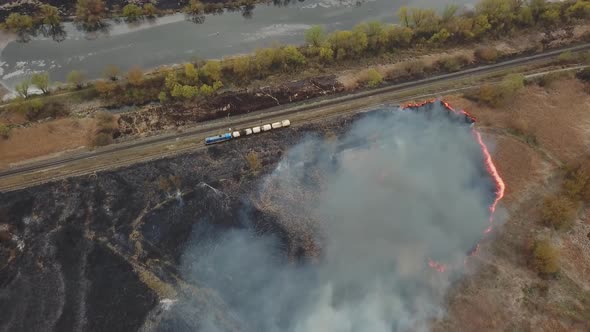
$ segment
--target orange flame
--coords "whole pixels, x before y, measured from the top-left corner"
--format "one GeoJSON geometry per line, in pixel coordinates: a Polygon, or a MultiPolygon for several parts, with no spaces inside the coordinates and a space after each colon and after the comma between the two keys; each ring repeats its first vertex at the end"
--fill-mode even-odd
{"type": "MultiPolygon", "coordinates": [[[[505,189],[505,185],[494,163],[487,147],[483,141],[481,134],[473,127],[472,132],[479,145],[484,156],[484,161],[486,169],[493,179],[496,186],[496,198],[489,208],[490,212],[489,225],[484,232],[484,236],[492,231],[493,227],[493,221],[494,213],[499,202],[504,197],[505,189]]],[[[457,111],[449,104],[445,101],[441,101],[442,104],[448,111],[465,116],[474,122],[476,122],[476,118],[463,110],[457,111]]],[[[447,265],[433,260],[429,259],[428,263],[429,267],[441,273],[447,271],[447,265]]],[[[418,103],[409,103],[402,106],[402,109],[409,108],[418,108],[428,104],[434,103],[438,100],[434,99],[418,103]]],[[[472,256],[476,255],[481,245],[477,244],[474,250],[468,256],[472,256]]]]}

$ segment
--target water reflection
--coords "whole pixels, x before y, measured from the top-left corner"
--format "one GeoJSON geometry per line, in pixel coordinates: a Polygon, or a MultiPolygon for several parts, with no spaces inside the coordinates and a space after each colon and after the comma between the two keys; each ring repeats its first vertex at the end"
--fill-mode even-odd
{"type": "Polygon", "coordinates": [[[40,30],[42,34],[45,38],[49,38],[50,37],[55,41],[59,43],[65,40],[67,36],[67,34],[62,24],[58,25],[50,26],[49,27],[43,26],[40,30]]]}
{"type": "MultiPolygon", "coordinates": [[[[72,23],[76,30],[83,33],[85,39],[90,40],[94,40],[101,37],[108,37],[112,28],[125,22],[130,29],[139,27],[146,24],[154,26],[157,22],[157,18],[153,16],[129,21],[118,17],[114,17],[107,20],[101,20],[89,22],[78,22],[72,23]]],[[[249,2],[241,6],[236,5],[225,7],[219,4],[206,4],[202,13],[196,14],[186,14],[186,20],[196,24],[203,24],[206,18],[205,14],[210,15],[219,15],[239,11],[244,19],[252,19],[254,14],[255,5],[253,2],[249,2]]],[[[62,24],[55,26],[47,26],[43,25],[35,29],[18,33],[16,42],[25,43],[40,35],[46,38],[50,38],[57,42],[62,42],[68,37],[67,32],[62,24]]],[[[273,0],[272,5],[278,7],[285,7],[298,2],[305,2],[305,0],[273,0]]],[[[356,0],[355,5],[359,6],[366,0],[356,0]]],[[[348,2],[351,0],[338,0],[341,3],[348,2]]]]}
{"type": "Polygon", "coordinates": [[[57,42],[61,42],[65,40],[67,36],[67,34],[62,23],[59,25],[43,25],[39,26],[34,29],[23,31],[18,32],[17,35],[16,42],[23,43],[29,42],[33,37],[43,36],[45,38],[50,38],[57,42]]]}

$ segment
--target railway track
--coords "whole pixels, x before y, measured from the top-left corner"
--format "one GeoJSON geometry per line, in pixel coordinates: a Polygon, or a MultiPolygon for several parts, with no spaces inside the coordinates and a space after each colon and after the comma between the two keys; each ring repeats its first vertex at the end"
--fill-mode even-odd
{"type": "MultiPolygon", "coordinates": [[[[0,191],[6,192],[49,181],[73,176],[77,176],[131,164],[147,160],[159,158],[204,147],[201,141],[186,147],[175,148],[174,151],[164,152],[145,158],[140,157],[110,163],[104,167],[90,167],[80,170],[73,170],[64,175],[50,177],[48,171],[78,162],[87,161],[103,156],[127,151],[129,155],[133,155],[133,151],[146,147],[168,143],[172,144],[180,140],[191,137],[198,138],[204,138],[207,134],[216,133],[229,127],[245,127],[279,118],[285,118],[292,115],[310,113],[349,103],[360,101],[365,101],[365,106],[370,104],[373,99],[377,105],[379,98],[394,93],[401,96],[406,92],[411,92],[418,88],[427,89],[436,85],[449,84],[469,77],[487,75],[526,65],[541,63],[556,57],[564,51],[577,52],[590,50],[590,43],[509,60],[495,64],[477,67],[457,72],[405,83],[393,85],[371,90],[319,100],[311,100],[299,103],[273,107],[269,109],[244,115],[236,116],[230,121],[223,119],[214,120],[183,132],[124,142],[93,151],[84,152],[0,171],[0,191]],[[41,175],[32,179],[9,184],[3,183],[8,179],[23,175],[42,172],[47,173],[48,177],[41,175]]],[[[421,96],[416,94],[405,98],[397,98],[398,102],[428,96],[428,94],[421,96]]],[[[354,112],[354,109],[346,112],[340,112],[335,115],[354,112]]],[[[335,116],[327,112],[328,117],[335,116]]],[[[320,118],[325,117],[320,114],[320,118]]]]}

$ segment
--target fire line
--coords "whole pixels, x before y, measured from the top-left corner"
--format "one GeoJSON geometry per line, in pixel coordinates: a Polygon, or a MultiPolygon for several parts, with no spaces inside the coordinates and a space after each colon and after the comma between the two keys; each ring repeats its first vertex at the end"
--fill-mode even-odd
{"type": "MultiPolygon", "coordinates": [[[[473,127],[472,130],[472,134],[480,146],[484,159],[485,166],[487,171],[490,175],[495,183],[496,189],[495,193],[496,197],[489,207],[490,213],[489,220],[489,225],[484,232],[483,236],[490,233],[493,228],[493,220],[497,205],[504,196],[505,190],[505,185],[494,163],[490,153],[485,143],[484,143],[480,132],[473,127]]],[[[451,105],[444,101],[440,101],[443,106],[450,112],[464,116],[473,123],[477,122],[476,118],[464,110],[456,111],[451,105]]],[[[428,266],[438,272],[442,273],[447,271],[448,267],[446,264],[429,259],[428,266]]],[[[419,103],[409,103],[402,106],[401,109],[417,108],[437,102],[437,98],[419,103]]],[[[470,252],[468,256],[474,256],[479,250],[480,245],[477,244],[474,249],[470,252]]]]}

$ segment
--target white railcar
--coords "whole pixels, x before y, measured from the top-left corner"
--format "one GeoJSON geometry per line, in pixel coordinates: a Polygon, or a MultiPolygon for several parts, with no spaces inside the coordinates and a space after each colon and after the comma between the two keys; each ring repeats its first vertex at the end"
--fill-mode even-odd
{"type": "Polygon", "coordinates": [[[252,133],[252,129],[248,128],[246,129],[245,130],[245,134],[247,135],[251,135],[252,133]]]}
{"type": "Polygon", "coordinates": [[[277,129],[282,127],[282,123],[280,122],[274,122],[276,123],[272,123],[271,125],[273,129],[277,129]]]}
{"type": "Polygon", "coordinates": [[[282,127],[286,127],[290,126],[290,120],[286,119],[288,120],[284,120],[281,122],[282,126],[282,127]]]}
{"type": "Polygon", "coordinates": [[[260,133],[261,131],[261,127],[259,126],[255,127],[253,127],[252,130],[254,134],[260,133]]]}
{"type": "Polygon", "coordinates": [[[272,128],[270,124],[266,124],[262,126],[262,131],[270,131],[272,128]]]}
{"type": "Polygon", "coordinates": [[[238,131],[234,131],[232,134],[233,138],[237,138],[240,137],[240,132],[238,131]]]}

